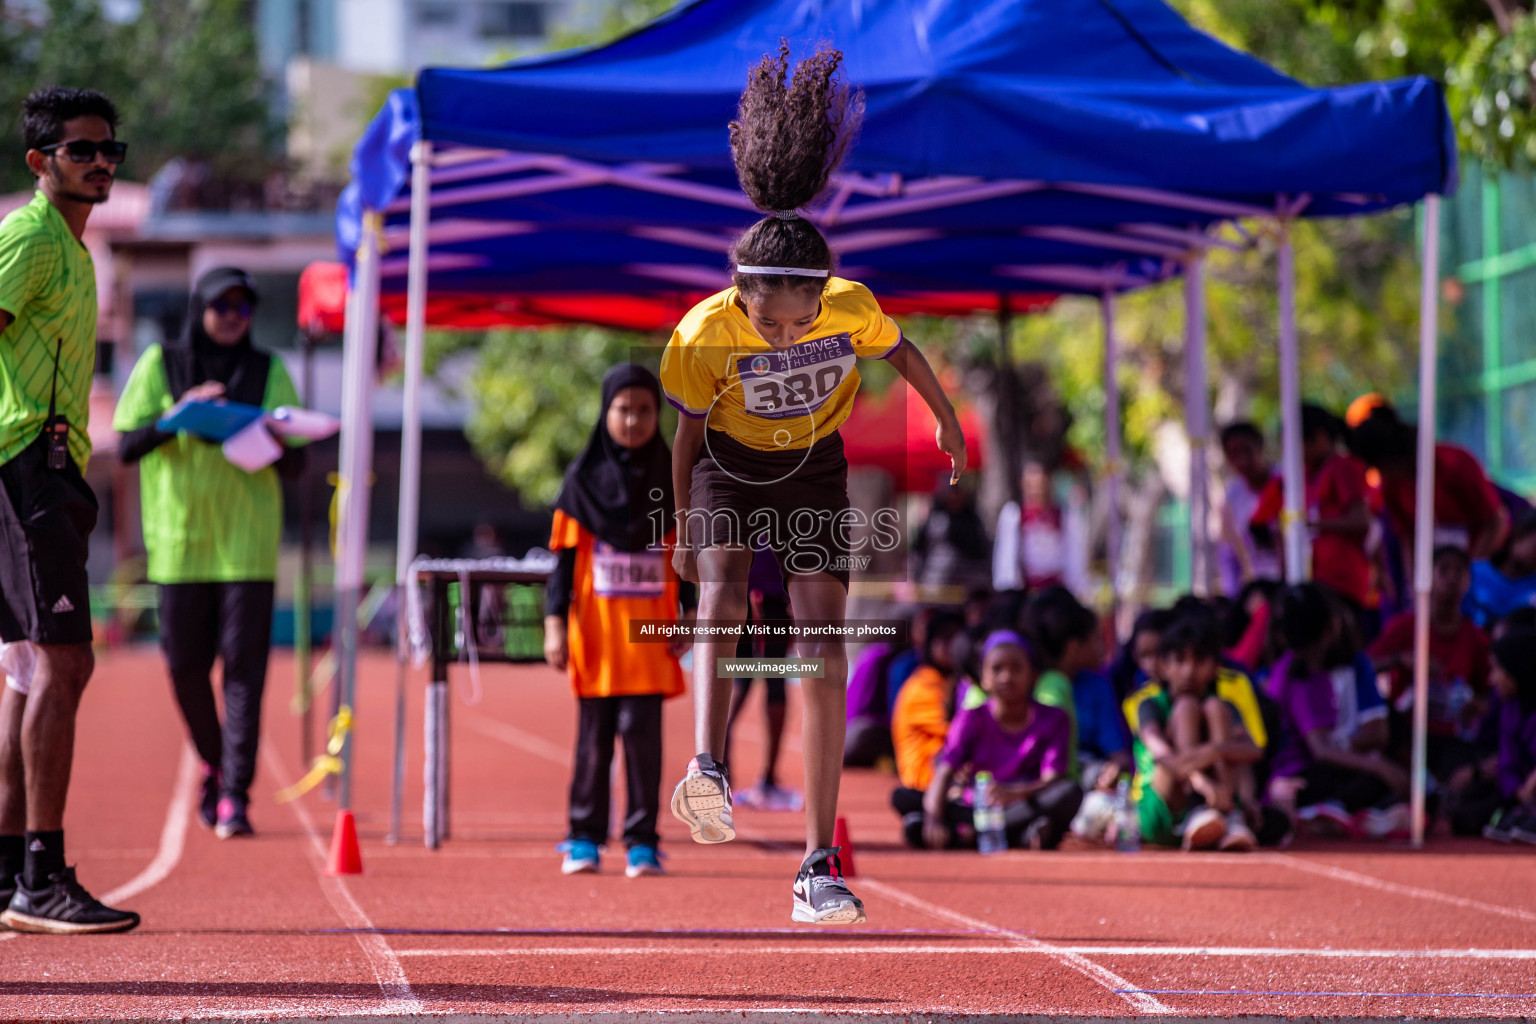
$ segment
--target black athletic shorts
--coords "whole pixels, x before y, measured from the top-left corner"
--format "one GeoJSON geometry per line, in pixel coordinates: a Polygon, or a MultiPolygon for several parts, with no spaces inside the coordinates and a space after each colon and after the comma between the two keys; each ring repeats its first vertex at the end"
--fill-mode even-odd
{"type": "Polygon", "coordinates": [[[88,539],[97,522],[98,502],[72,458],[61,471],[47,469],[45,440],[41,437],[0,468],[0,640],[7,642],[24,640],[53,645],[90,643],[92,638],[87,569],[88,539]]]}
{"type": "Polygon", "coordinates": [[[691,478],[689,536],[696,551],[708,546],[756,544],[760,537],[774,552],[785,575],[828,572],[846,587],[849,581],[849,524],[838,521],[850,510],[846,462],[841,435],[835,432],[806,448],[767,452],[745,445],[721,431],[709,429],[691,478]]]}

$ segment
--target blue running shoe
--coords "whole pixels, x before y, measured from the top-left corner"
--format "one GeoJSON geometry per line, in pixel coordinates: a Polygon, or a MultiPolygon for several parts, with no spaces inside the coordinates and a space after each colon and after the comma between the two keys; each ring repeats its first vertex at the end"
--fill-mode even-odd
{"type": "Polygon", "coordinates": [[[629,848],[627,855],[626,877],[633,879],[649,875],[660,875],[665,873],[660,861],[658,851],[654,846],[638,844],[629,848]]]}
{"type": "Polygon", "coordinates": [[[597,873],[600,865],[600,855],[598,845],[586,839],[572,839],[561,843],[556,849],[566,854],[561,866],[562,874],[569,875],[581,873],[597,873]]]}

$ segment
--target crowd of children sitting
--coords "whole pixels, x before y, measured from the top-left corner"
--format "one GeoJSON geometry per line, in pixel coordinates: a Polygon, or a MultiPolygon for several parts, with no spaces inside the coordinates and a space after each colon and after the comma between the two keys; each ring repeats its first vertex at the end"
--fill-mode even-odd
{"type": "MultiPolygon", "coordinates": [[[[1262,435],[1244,425],[1223,435],[1230,465],[1253,499],[1234,510],[1248,526],[1235,560],[1237,595],[1208,601],[1190,597],[1141,615],[1112,660],[1105,657],[1106,625],[1070,591],[1058,585],[1029,592],[975,593],[962,611],[923,609],[914,614],[911,650],[867,647],[851,669],[849,763],[871,765],[889,751],[900,781],[891,799],[906,841],[917,848],[977,847],[977,800],[1000,811],[1007,846],[1051,850],[1073,833],[1079,841],[1146,844],[1232,851],[1287,844],[1297,834],[1384,840],[1408,837],[1414,647],[1412,606],[1383,622],[1385,575],[1379,534],[1410,536],[1414,509],[1404,502],[1399,451],[1410,440],[1394,413],[1374,405],[1354,426],[1311,407],[1305,421],[1308,516],[1314,559],[1313,581],[1288,585],[1254,568],[1278,565],[1279,477],[1262,462],[1262,435]],[[1347,435],[1370,460],[1363,462],[1342,446],[1347,435]]],[[[1427,718],[1428,812],[1432,829],[1536,845],[1536,566],[1536,514],[1516,505],[1506,514],[1483,477],[1480,496],[1436,495],[1436,520],[1462,526],[1433,552],[1427,718]]],[[[1440,457],[1455,488],[1475,484],[1453,449],[1440,457]]]]}

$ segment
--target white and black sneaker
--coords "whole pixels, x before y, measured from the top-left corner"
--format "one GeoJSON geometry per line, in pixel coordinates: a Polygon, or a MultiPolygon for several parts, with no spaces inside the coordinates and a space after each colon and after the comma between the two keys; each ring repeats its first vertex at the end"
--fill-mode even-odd
{"type": "Polygon", "coordinates": [[[49,876],[49,884],[40,890],[30,890],[18,877],[14,895],[0,919],[13,930],[22,932],[63,935],[118,932],[130,930],[140,923],[139,914],[108,907],[96,899],[77,882],[73,866],[49,876]]]}
{"type": "Polygon", "coordinates": [[[817,849],[805,859],[794,882],[792,918],[794,922],[824,924],[856,924],[866,922],[865,906],[849,890],[843,878],[839,854],[840,847],[817,849]]]}
{"type": "Polygon", "coordinates": [[[725,766],[706,754],[698,754],[689,764],[686,776],[677,786],[672,797],[671,808],[674,816],[687,825],[694,841],[703,844],[723,843],[735,838],[732,815],[732,798],[725,766]]]}

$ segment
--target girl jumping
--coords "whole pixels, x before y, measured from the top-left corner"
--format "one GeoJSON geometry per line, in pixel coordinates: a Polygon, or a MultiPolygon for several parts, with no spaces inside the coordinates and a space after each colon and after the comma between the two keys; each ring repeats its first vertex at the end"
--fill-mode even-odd
{"type": "MultiPolygon", "coordinates": [[[[747,613],[747,580],[754,549],[762,541],[774,550],[785,578],[797,626],[841,625],[846,607],[852,522],[840,427],[850,414],[859,382],[856,358],[886,358],[925,400],[937,419],[936,445],[951,457],[955,477],[966,467],[966,444],[955,414],[928,364],[862,285],[833,276],[834,256],[819,230],[798,211],[822,193],[849,146],[862,110],[862,96],[836,80],[842,53],[822,49],[790,72],[787,46],[754,66],[730,132],[733,159],[742,190],[764,216],[732,247],[733,286],[699,303],[680,323],[664,353],[660,375],[668,398],[681,412],[672,458],[679,534],[673,562],[680,578],[701,581],[700,623],[740,627],[747,613]]],[[[843,753],[847,664],[842,639],[824,635],[797,641],[797,656],[822,660],[824,675],[803,677],[807,844],[793,888],[793,920],[806,923],[864,922],[865,908],[846,886],[833,836],[843,753]]],[[[733,658],[737,636],[728,631],[696,640],[692,667],[695,690],[695,756],[673,796],[672,810],[701,844],[734,839],[729,778],[723,758],[732,678],[716,673],[717,658],[733,658]]]]}

